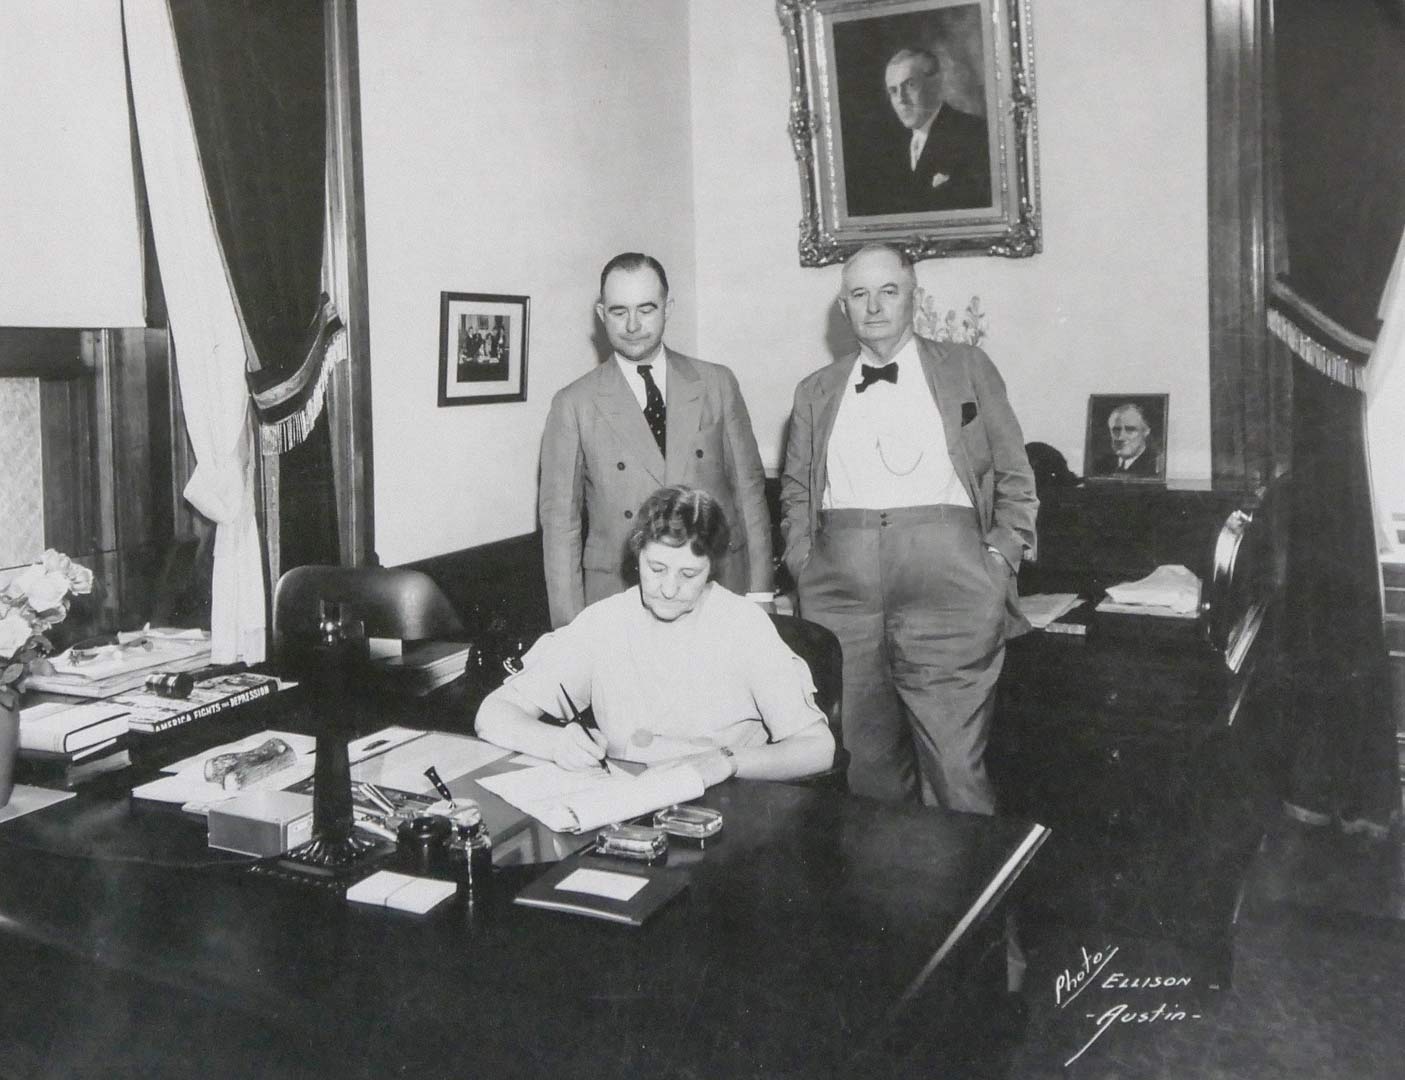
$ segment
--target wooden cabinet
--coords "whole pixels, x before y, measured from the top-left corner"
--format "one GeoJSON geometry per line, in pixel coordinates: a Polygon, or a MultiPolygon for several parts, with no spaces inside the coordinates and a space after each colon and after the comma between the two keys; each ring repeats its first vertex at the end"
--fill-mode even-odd
{"type": "Polygon", "coordinates": [[[1276,717],[1273,607],[1279,585],[1272,533],[1278,499],[1249,493],[1194,490],[1083,488],[1046,496],[1040,523],[1040,561],[1021,574],[1022,590],[1098,593],[1105,585],[1142,576],[1161,563],[1186,564],[1208,583],[1199,619],[1170,625],[1148,616],[1095,617],[1086,638],[1035,632],[1010,642],[988,758],[1003,812],[1034,818],[1054,830],[1047,849],[1031,873],[1027,897],[1033,906],[1060,919],[1117,932],[1171,937],[1191,945],[1209,982],[1223,985],[1230,972],[1233,913],[1243,875],[1260,838],[1269,796],[1267,754],[1276,717]]]}

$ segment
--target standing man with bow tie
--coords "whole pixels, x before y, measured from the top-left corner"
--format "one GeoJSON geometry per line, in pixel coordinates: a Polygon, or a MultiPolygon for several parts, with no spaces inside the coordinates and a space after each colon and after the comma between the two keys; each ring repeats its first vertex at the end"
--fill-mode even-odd
{"type": "Polygon", "coordinates": [[[737,381],[729,368],[682,355],[663,345],[664,329],[673,304],[663,266],[649,255],[626,251],[604,265],[596,312],[614,352],[609,359],[559,391],[552,401],[542,441],[539,507],[550,618],[554,629],[570,622],[586,605],[624,590],[625,542],[641,503],[660,486],[681,485],[704,489],[717,498],[733,527],[729,550],[715,578],[730,590],[767,604],[773,599],[772,546],[761,459],[737,381]]]}
{"type": "Polygon", "coordinates": [[[890,801],[913,800],[968,812],[994,813],[994,798],[982,759],[1007,637],[1028,628],[1016,604],[1015,575],[1024,551],[1033,547],[1037,500],[1021,432],[997,370],[982,350],[969,346],[927,341],[911,331],[916,281],[912,262],[899,248],[871,243],[852,256],[844,267],[839,305],[859,340],[860,353],[820,369],[802,380],[795,393],[782,484],[785,561],[797,581],[800,614],[833,629],[843,645],[843,743],[852,755],[848,776],[852,791],[890,801]]]}

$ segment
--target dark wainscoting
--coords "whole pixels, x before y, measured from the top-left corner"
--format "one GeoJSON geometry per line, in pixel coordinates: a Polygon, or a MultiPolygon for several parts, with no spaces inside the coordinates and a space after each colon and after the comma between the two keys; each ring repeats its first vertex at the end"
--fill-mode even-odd
{"type": "Polygon", "coordinates": [[[451,706],[472,717],[483,697],[503,682],[503,660],[518,658],[550,625],[543,569],[541,536],[538,531],[403,564],[430,576],[441,588],[465,624],[465,638],[474,645],[463,681],[446,690],[451,706]]]}
{"type": "Polygon", "coordinates": [[[513,633],[541,633],[550,627],[543,569],[541,534],[535,532],[403,564],[409,568],[424,572],[438,584],[463,620],[467,630],[474,636],[513,633]]]}

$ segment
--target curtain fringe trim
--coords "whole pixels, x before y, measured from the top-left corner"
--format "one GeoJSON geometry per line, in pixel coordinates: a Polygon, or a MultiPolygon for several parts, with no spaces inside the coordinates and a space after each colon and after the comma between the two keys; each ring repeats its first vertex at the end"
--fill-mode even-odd
{"type": "Polygon", "coordinates": [[[1365,371],[1364,366],[1334,351],[1316,340],[1279,311],[1270,309],[1267,314],[1268,329],[1299,358],[1335,382],[1362,392],[1365,387],[1365,371]]]}
{"type": "Polygon", "coordinates": [[[347,359],[348,353],[346,327],[338,327],[328,341],[317,379],[305,403],[300,409],[273,423],[260,423],[260,451],[265,456],[275,456],[293,449],[302,443],[312,431],[323,409],[327,385],[336,365],[347,359]]]}

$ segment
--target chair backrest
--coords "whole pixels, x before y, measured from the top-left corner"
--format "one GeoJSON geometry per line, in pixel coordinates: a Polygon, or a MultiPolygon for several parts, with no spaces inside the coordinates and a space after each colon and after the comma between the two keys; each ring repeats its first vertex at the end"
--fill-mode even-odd
{"type": "Polygon", "coordinates": [[[809,620],[796,616],[772,614],[771,618],[780,636],[787,646],[805,661],[809,667],[816,688],[815,703],[825,714],[836,743],[836,762],[843,758],[842,728],[842,704],[843,690],[842,667],[842,648],[838,639],[829,629],[809,620]]]}
{"type": "Polygon", "coordinates": [[[316,638],[322,600],[349,605],[364,625],[367,636],[407,640],[452,639],[465,635],[463,624],[434,581],[421,572],[399,568],[310,565],[295,568],[282,575],[275,589],[273,608],[273,657],[281,666],[290,655],[316,638]]]}

